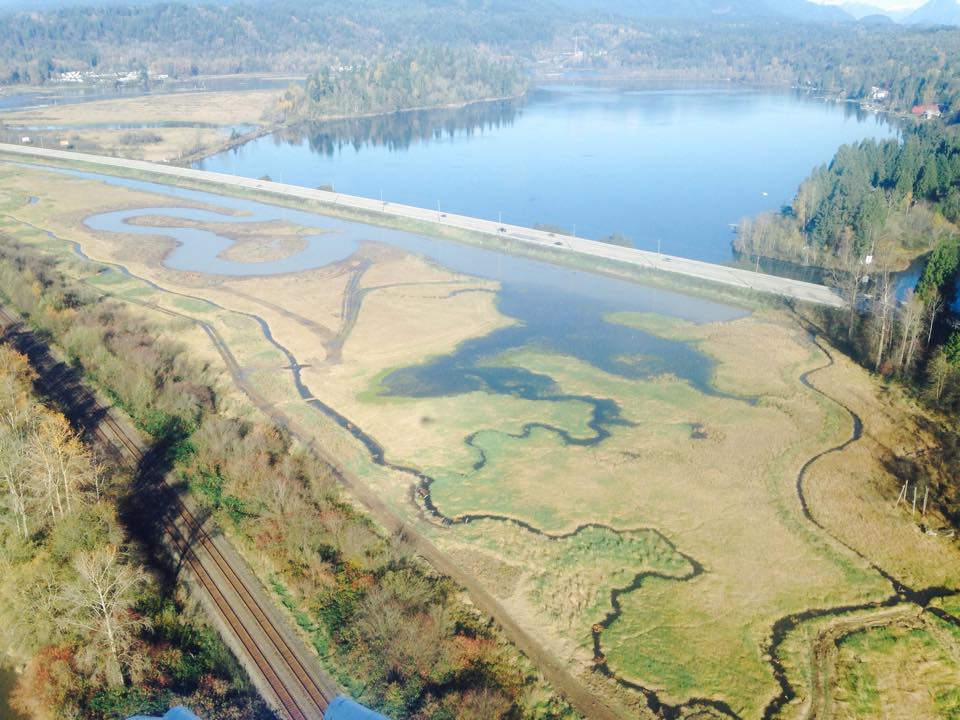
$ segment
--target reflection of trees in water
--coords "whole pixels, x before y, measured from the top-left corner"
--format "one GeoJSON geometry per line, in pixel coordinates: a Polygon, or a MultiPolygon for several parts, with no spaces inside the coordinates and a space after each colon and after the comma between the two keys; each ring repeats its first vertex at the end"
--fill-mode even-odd
{"type": "Polygon", "coordinates": [[[277,141],[300,144],[305,138],[313,152],[331,157],[348,147],[358,150],[366,146],[385,147],[392,151],[408,149],[413,144],[457,136],[461,134],[469,136],[477,132],[511,125],[522,111],[523,102],[517,99],[473,104],[459,108],[406,111],[384,115],[330,121],[288,129],[277,134],[277,141]]]}

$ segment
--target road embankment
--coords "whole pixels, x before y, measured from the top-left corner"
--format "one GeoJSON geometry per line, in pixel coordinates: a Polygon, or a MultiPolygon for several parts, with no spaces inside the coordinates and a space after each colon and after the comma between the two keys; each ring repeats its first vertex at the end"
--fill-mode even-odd
{"type": "Polygon", "coordinates": [[[230,187],[288,198],[311,201],[333,208],[348,209],[484,234],[501,239],[505,245],[516,243],[537,249],[572,253],[589,259],[609,261],[650,271],[659,271],[754,292],[774,295],[793,300],[840,308],[845,303],[834,290],[822,285],[741,269],[615,245],[472,217],[310,188],[156,163],[16,145],[0,144],[0,153],[24,159],[40,159],[57,162],[81,163],[104,172],[111,168],[148,174],[160,178],[191,181],[230,187]]]}

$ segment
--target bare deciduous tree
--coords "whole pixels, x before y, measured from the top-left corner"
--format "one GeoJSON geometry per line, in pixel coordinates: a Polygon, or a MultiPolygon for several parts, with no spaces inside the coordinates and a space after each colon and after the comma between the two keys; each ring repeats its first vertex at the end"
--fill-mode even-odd
{"type": "Polygon", "coordinates": [[[88,452],[77,435],[63,416],[55,413],[44,413],[39,423],[33,428],[29,452],[34,471],[34,479],[37,484],[37,495],[43,498],[52,518],[61,518],[72,509],[78,489],[88,478],[90,467],[88,452]]]}
{"type": "Polygon", "coordinates": [[[28,430],[30,418],[25,405],[17,404],[9,408],[0,421],[0,477],[6,490],[19,534],[24,538],[28,537],[30,530],[28,516],[30,500],[31,468],[26,451],[28,445],[26,435],[28,430]]]}
{"type": "Polygon", "coordinates": [[[78,578],[64,590],[64,598],[68,611],[64,619],[66,624],[83,632],[90,640],[83,655],[85,660],[96,669],[102,670],[108,683],[115,686],[125,684],[124,672],[133,658],[132,647],[134,636],[146,626],[146,622],[131,611],[135,596],[146,580],[143,571],[129,562],[120,549],[113,545],[93,551],[77,553],[74,563],[78,578]]]}

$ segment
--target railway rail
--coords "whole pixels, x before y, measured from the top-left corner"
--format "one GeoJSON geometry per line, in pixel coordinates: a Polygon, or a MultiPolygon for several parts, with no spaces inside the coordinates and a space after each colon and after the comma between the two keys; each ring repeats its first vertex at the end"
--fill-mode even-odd
{"type": "MultiPolygon", "coordinates": [[[[160,481],[171,505],[171,512],[164,518],[163,529],[175,554],[188,568],[213,605],[236,642],[247,656],[248,667],[254,667],[274,696],[283,714],[290,720],[320,720],[335,697],[341,694],[335,682],[316,668],[310,668],[271,614],[262,595],[237,568],[173,486],[163,477],[160,481]]],[[[89,389],[79,383],[65,383],[54,377],[45,389],[52,398],[63,406],[77,423],[131,470],[142,471],[151,460],[136,438],[119,423],[89,389]]],[[[61,364],[53,357],[45,343],[28,330],[22,329],[22,321],[0,305],[0,329],[5,334],[14,332],[18,339],[14,344],[29,357],[32,366],[41,378],[54,374],[61,364]]]]}

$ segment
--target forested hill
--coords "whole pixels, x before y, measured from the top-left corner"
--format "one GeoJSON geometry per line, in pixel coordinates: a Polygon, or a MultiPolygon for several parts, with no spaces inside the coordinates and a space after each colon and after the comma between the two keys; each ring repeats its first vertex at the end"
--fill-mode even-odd
{"type": "Polygon", "coordinates": [[[414,0],[400,4],[374,0],[344,3],[333,0],[284,0],[268,3],[196,4],[178,3],[68,8],[46,12],[8,12],[2,19],[4,30],[0,35],[0,83],[44,82],[60,71],[147,69],[150,73],[177,76],[246,72],[288,72],[305,74],[326,65],[350,65],[384,53],[430,45],[465,45],[488,48],[495,53],[522,54],[539,43],[551,41],[556,35],[562,11],[544,1],[490,3],[471,0],[465,2],[414,0]]]}
{"type": "Polygon", "coordinates": [[[738,20],[777,17],[819,22],[839,22],[852,21],[854,17],[838,7],[818,4],[807,0],[673,0],[667,3],[660,0],[556,0],[560,5],[574,9],[613,13],[627,18],[684,19],[700,19],[733,18],[738,20]]]}
{"type": "Polygon", "coordinates": [[[488,58],[472,51],[433,46],[335,73],[326,67],[308,76],[302,96],[290,91],[286,97],[298,106],[293,110],[306,120],[335,116],[355,116],[376,113],[387,113],[401,110],[467,103],[481,99],[514,97],[525,91],[525,79],[519,64],[488,58]]]}
{"type": "Polygon", "coordinates": [[[830,25],[771,20],[763,22],[732,22],[639,24],[623,28],[596,28],[597,37],[585,42],[588,48],[603,46],[606,51],[585,62],[598,69],[636,69],[652,74],[797,86],[839,99],[870,100],[874,86],[889,93],[878,106],[907,113],[917,103],[939,104],[947,114],[960,114],[960,30],[951,28],[927,28],[849,23],[830,25]]]}

